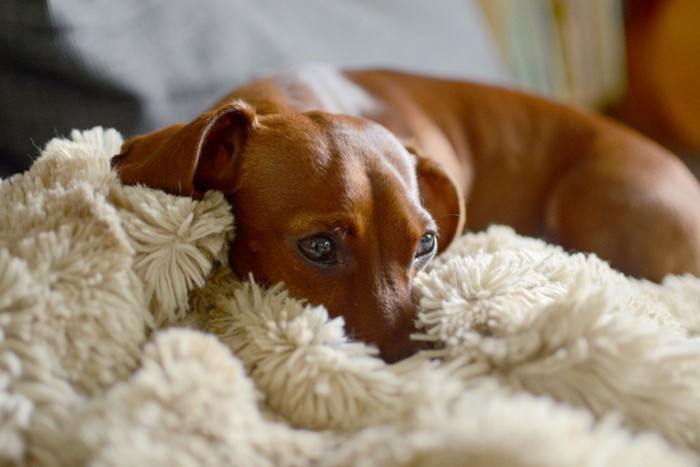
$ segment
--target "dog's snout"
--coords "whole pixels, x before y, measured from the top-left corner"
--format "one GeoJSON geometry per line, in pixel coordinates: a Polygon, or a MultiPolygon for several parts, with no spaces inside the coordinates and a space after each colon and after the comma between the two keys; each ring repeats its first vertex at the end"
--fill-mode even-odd
{"type": "Polygon", "coordinates": [[[380,357],[388,363],[393,363],[409,357],[425,347],[421,341],[413,340],[410,336],[416,332],[415,322],[416,314],[415,304],[409,302],[395,309],[394,317],[390,332],[386,334],[386,338],[377,343],[380,351],[380,357]]]}
{"type": "Polygon", "coordinates": [[[410,341],[402,345],[391,346],[380,350],[380,356],[386,363],[395,363],[411,356],[418,352],[420,350],[424,348],[423,343],[415,341],[410,341]]]}

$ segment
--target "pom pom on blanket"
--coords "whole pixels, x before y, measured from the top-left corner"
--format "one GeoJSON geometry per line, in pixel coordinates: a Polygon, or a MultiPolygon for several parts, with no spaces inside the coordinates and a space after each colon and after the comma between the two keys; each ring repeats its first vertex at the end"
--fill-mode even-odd
{"type": "Polygon", "coordinates": [[[233,217],[222,195],[212,192],[199,201],[169,195],[143,186],[123,187],[110,171],[109,158],[118,152],[122,139],[116,131],[98,128],[51,141],[29,171],[0,182],[0,463],[39,465],[419,465],[694,465],[700,452],[700,279],[669,276],[662,285],[626,278],[592,255],[572,254],[538,240],[521,237],[505,226],[462,237],[416,280],[413,296],[419,308],[417,338],[430,342],[433,348],[391,366],[376,358],[375,348],[347,339],[341,318],[330,319],[325,309],[288,296],[282,284],[265,289],[252,278],[237,279],[226,265],[226,247],[233,235],[233,217]]]}

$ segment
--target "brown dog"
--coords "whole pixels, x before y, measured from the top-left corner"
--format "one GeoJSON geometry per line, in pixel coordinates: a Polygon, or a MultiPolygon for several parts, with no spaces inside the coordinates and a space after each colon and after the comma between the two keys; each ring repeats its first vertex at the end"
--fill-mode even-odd
{"type": "Polygon", "coordinates": [[[333,316],[342,315],[352,336],[377,345],[383,358],[392,362],[415,351],[416,345],[408,337],[413,328],[414,308],[410,294],[412,279],[437,251],[445,248],[465,228],[465,205],[469,211],[467,228],[478,231],[493,223],[509,224],[522,234],[540,236],[571,249],[594,252],[628,274],[659,280],[667,273],[700,273],[700,187],[690,172],[668,152],[631,131],[591,113],[508,90],[383,71],[340,72],[324,67],[314,67],[245,85],[189,124],[172,126],[128,141],[113,162],[123,183],[142,183],[184,196],[198,196],[210,189],[223,191],[232,205],[238,230],[230,254],[232,268],[241,277],[249,272],[265,283],[285,282],[292,295],[326,306],[333,316]]]}

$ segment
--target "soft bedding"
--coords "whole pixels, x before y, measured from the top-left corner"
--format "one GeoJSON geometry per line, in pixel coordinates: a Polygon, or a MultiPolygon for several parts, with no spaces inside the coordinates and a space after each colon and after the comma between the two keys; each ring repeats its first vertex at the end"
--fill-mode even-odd
{"type": "Polygon", "coordinates": [[[325,309],[288,297],[283,284],[265,288],[250,277],[236,279],[227,265],[227,244],[235,232],[233,216],[221,193],[210,192],[199,202],[139,186],[122,186],[110,170],[109,158],[118,151],[122,139],[117,131],[97,128],[50,141],[28,172],[0,182],[0,463],[35,465],[401,465],[674,466],[696,464],[700,450],[700,279],[670,276],[660,285],[624,277],[595,257],[571,253],[500,226],[462,237],[417,278],[414,296],[419,309],[417,338],[431,342],[432,349],[393,365],[384,364],[370,346],[347,339],[341,318],[330,319],[325,309]]]}

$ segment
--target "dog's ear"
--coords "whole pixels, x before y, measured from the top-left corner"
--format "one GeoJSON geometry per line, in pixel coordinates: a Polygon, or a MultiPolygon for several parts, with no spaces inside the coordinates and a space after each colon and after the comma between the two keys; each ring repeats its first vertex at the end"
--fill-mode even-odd
{"type": "Polygon", "coordinates": [[[121,153],[112,159],[112,167],[116,170],[121,181],[126,184],[144,184],[174,194],[199,198],[206,190],[213,189],[226,193],[232,191],[239,156],[242,152],[248,135],[257,124],[254,110],[247,103],[235,102],[225,107],[202,114],[188,124],[175,125],[141,136],[136,137],[124,143],[121,153]]]}
{"type": "Polygon", "coordinates": [[[441,252],[451,244],[454,239],[462,233],[465,225],[466,215],[465,201],[460,189],[456,183],[439,164],[412,151],[416,158],[416,171],[419,191],[421,196],[423,205],[430,213],[439,227],[439,252],[441,252]]]}

